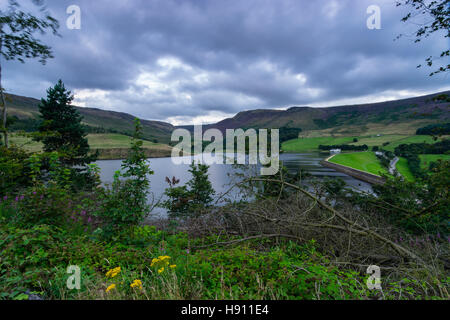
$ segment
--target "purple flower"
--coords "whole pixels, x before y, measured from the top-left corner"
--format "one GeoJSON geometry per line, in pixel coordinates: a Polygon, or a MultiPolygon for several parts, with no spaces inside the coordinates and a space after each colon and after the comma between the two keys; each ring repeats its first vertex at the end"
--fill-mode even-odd
{"type": "Polygon", "coordinates": [[[7,196],[4,196],[3,199],[4,200],[6,201],[8,198],[7,196]]]}
{"type": "Polygon", "coordinates": [[[441,236],[439,232],[438,231],[437,236],[440,240],[441,236]]]}
{"type": "Polygon", "coordinates": [[[33,191],[33,195],[36,195],[36,191],[33,191]]]}
{"type": "Polygon", "coordinates": [[[86,211],[83,210],[81,213],[82,216],[85,216],[86,215],[86,211]]]}
{"type": "Polygon", "coordinates": [[[15,200],[17,203],[19,201],[19,197],[16,197],[15,200]]]}
{"type": "Polygon", "coordinates": [[[20,196],[20,200],[24,200],[25,197],[22,195],[20,196]]]}
{"type": "Polygon", "coordinates": [[[89,216],[87,222],[90,223],[92,222],[92,218],[90,217],[89,216]]]}

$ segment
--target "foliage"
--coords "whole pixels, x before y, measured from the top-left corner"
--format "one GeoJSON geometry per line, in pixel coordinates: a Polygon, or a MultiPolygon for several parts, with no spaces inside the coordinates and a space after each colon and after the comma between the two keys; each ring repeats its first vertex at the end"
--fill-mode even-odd
{"type": "Polygon", "coordinates": [[[168,210],[171,217],[185,218],[189,216],[197,216],[201,214],[202,210],[210,206],[215,192],[208,177],[208,172],[209,166],[200,163],[196,164],[192,161],[189,171],[193,177],[185,184],[187,185],[175,187],[175,185],[179,183],[179,180],[174,177],[170,179],[166,176],[166,181],[169,185],[164,194],[168,199],[162,202],[161,207],[165,208],[168,210]]]}
{"type": "MultiPolygon", "coordinates": [[[[44,44],[33,35],[36,33],[44,34],[49,29],[53,34],[57,35],[57,30],[59,27],[58,21],[52,17],[43,5],[42,1],[37,0],[33,0],[33,3],[40,7],[44,17],[42,18],[34,16],[21,10],[17,1],[13,0],[9,0],[9,7],[7,13],[0,9],[0,56],[8,60],[17,60],[23,63],[25,58],[39,58],[40,63],[45,64],[46,60],[53,57],[50,47],[44,44]]],[[[4,135],[5,146],[8,147],[7,123],[7,109],[1,79],[1,65],[0,67],[0,89],[1,101],[3,106],[2,121],[0,125],[0,129],[4,135]]]]}
{"type": "Polygon", "coordinates": [[[62,156],[62,161],[66,164],[71,166],[78,165],[84,165],[95,160],[95,157],[87,156],[90,150],[84,129],[81,123],[82,118],[78,112],[71,104],[74,96],[65,87],[60,79],[57,84],[47,90],[47,99],[41,99],[39,110],[43,121],[40,126],[39,131],[41,135],[37,136],[35,140],[42,141],[46,152],[58,151],[62,156]]]}
{"type": "Polygon", "coordinates": [[[430,135],[434,136],[449,135],[450,133],[450,123],[446,123],[442,124],[433,124],[417,129],[416,134],[417,135],[430,135]]]}
{"type": "Polygon", "coordinates": [[[139,119],[135,119],[135,132],[131,143],[131,147],[127,159],[123,161],[122,168],[123,172],[117,171],[114,176],[114,180],[110,189],[106,189],[100,196],[101,203],[98,211],[96,215],[105,220],[106,225],[105,228],[106,234],[110,236],[122,227],[130,225],[136,225],[142,222],[145,217],[149,214],[150,209],[147,203],[147,196],[149,192],[149,183],[148,175],[152,175],[153,173],[146,161],[146,157],[142,147],[141,132],[141,125],[139,119]],[[126,180],[120,180],[121,176],[126,180]]]}
{"type": "Polygon", "coordinates": [[[284,142],[289,140],[298,138],[300,132],[302,132],[302,129],[300,128],[280,127],[279,130],[279,139],[280,143],[284,142]]]}
{"type": "Polygon", "coordinates": [[[418,143],[410,144],[402,144],[395,148],[395,155],[406,158],[408,162],[408,165],[413,175],[417,178],[422,178],[426,175],[421,168],[419,154],[447,154],[450,150],[450,140],[446,139],[445,140],[438,142],[434,144],[418,143]]]}
{"type": "MultiPolygon", "coordinates": [[[[414,10],[402,18],[403,23],[409,21],[414,22],[414,18],[421,16],[425,16],[426,22],[424,23],[416,23],[419,27],[415,32],[415,43],[419,42],[433,34],[433,33],[442,31],[444,34],[444,38],[450,37],[450,7],[448,4],[448,0],[435,0],[431,1],[415,0],[397,0],[397,6],[409,6],[414,10]]],[[[450,71],[450,64],[444,64],[430,74],[430,76],[442,72],[450,71]]],[[[442,59],[450,56],[450,50],[445,50],[438,56],[442,59]]],[[[430,56],[425,61],[430,68],[433,64],[435,57],[430,56]]]]}
{"type": "Polygon", "coordinates": [[[356,201],[363,208],[373,208],[377,210],[382,209],[383,213],[393,224],[397,225],[410,232],[417,234],[435,234],[440,231],[444,234],[448,234],[448,208],[450,205],[448,191],[448,186],[450,183],[450,161],[438,161],[431,174],[423,177],[423,179],[415,182],[406,181],[400,177],[389,177],[385,176],[386,182],[384,185],[373,185],[374,195],[353,194],[352,201],[356,201]]]}
{"type": "Polygon", "coordinates": [[[319,145],[318,148],[319,150],[323,150],[340,149],[346,151],[364,151],[368,150],[368,146],[366,144],[362,145],[354,145],[342,144],[340,145],[319,145]]]}
{"type": "Polygon", "coordinates": [[[14,146],[9,148],[3,147],[5,146],[0,146],[0,195],[4,195],[9,192],[13,193],[17,191],[22,188],[30,185],[30,181],[28,175],[28,167],[26,161],[30,155],[23,150],[14,146]]]}

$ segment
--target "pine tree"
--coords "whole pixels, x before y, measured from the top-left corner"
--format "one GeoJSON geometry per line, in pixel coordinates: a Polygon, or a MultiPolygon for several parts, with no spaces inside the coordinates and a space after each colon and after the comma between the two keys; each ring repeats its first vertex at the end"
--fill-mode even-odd
{"type": "Polygon", "coordinates": [[[39,110],[41,114],[42,122],[39,128],[40,135],[36,139],[44,143],[44,152],[58,151],[62,157],[61,161],[67,165],[84,165],[95,160],[96,156],[88,156],[90,149],[86,136],[87,135],[81,123],[82,117],[76,109],[71,104],[74,97],[71,92],[66,89],[61,79],[57,84],[47,90],[47,99],[41,99],[39,110]]]}

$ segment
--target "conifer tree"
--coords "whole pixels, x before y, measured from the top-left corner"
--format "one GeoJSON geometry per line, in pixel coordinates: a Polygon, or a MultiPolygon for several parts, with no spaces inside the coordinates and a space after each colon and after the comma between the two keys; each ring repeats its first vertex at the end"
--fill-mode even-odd
{"type": "Polygon", "coordinates": [[[57,84],[47,90],[47,99],[41,99],[39,110],[41,114],[42,122],[39,128],[40,135],[36,139],[44,143],[44,152],[58,151],[62,158],[62,162],[67,165],[77,165],[81,166],[89,163],[95,160],[96,156],[89,156],[90,148],[86,137],[87,135],[82,125],[82,117],[76,109],[71,104],[74,97],[71,92],[66,89],[61,79],[57,84]]]}

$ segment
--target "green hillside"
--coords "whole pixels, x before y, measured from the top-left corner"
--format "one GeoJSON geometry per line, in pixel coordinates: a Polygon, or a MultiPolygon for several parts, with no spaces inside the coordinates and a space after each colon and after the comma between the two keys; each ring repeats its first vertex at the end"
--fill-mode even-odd
{"type": "MultiPolygon", "coordinates": [[[[126,157],[131,141],[131,137],[119,134],[88,134],[87,138],[92,151],[99,150],[99,159],[121,159],[126,157]]],[[[149,157],[155,157],[170,156],[172,148],[165,144],[151,142],[143,140],[143,146],[149,157]]],[[[30,138],[16,134],[12,134],[10,138],[11,143],[22,147],[31,152],[38,152],[42,150],[42,143],[34,141],[30,138]]]]}
{"type": "MultiPolygon", "coordinates": [[[[134,128],[134,116],[124,113],[91,108],[76,107],[83,117],[83,124],[87,126],[88,132],[97,133],[118,133],[124,135],[132,135],[134,128]]],[[[25,97],[9,94],[7,94],[8,115],[17,117],[17,122],[13,125],[12,129],[34,131],[38,123],[39,112],[38,108],[39,100],[33,98],[25,97]]],[[[155,141],[163,143],[170,143],[171,132],[175,129],[171,124],[159,121],[141,120],[143,128],[143,138],[150,141],[155,141]]]]}
{"type": "Polygon", "coordinates": [[[332,136],[358,136],[382,134],[392,134],[413,135],[417,129],[426,125],[441,122],[447,122],[450,117],[450,104],[445,100],[432,99],[439,95],[450,95],[450,90],[442,93],[400,100],[382,102],[378,103],[321,108],[301,107],[293,107],[286,110],[278,110],[260,109],[240,112],[235,116],[208,126],[223,130],[231,128],[278,128],[282,127],[301,128],[303,136],[309,137],[332,136]]]}

